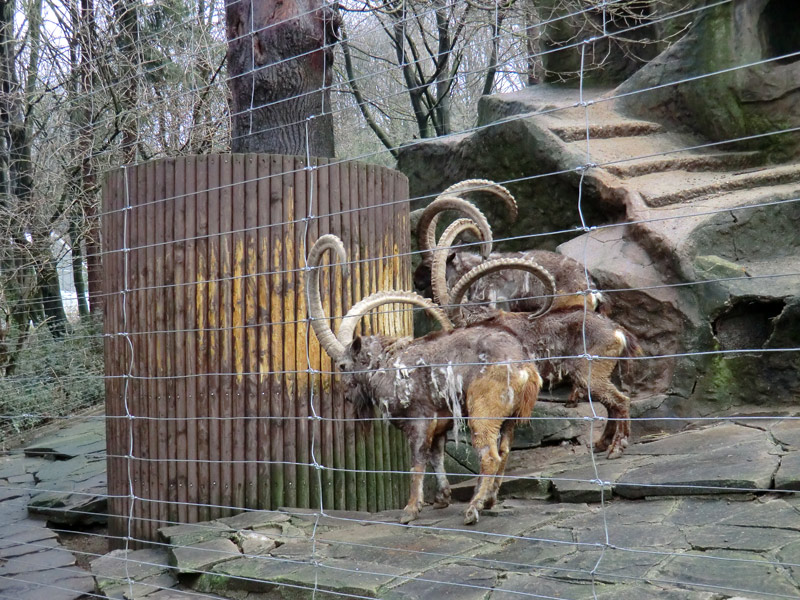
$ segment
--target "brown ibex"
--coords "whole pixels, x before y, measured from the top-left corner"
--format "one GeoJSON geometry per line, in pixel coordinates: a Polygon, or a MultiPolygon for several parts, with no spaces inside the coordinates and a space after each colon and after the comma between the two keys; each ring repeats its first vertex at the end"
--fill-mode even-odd
{"type": "MultiPolygon", "coordinates": [[[[518,258],[527,259],[537,263],[552,274],[556,283],[556,297],[552,308],[556,310],[570,306],[583,307],[585,297],[590,310],[595,310],[602,300],[602,296],[596,289],[596,285],[580,262],[557,253],[543,250],[529,250],[522,252],[491,253],[492,231],[487,219],[479,209],[457,195],[473,191],[484,191],[494,193],[505,205],[509,216],[513,221],[518,211],[515,199],[505,187],[489,180],[477,179],[462,181],[448,188],[425,208],[417,225],[417,236],[419,248],[422,253],[421,261],[414,274],[415,289],[426,291],[432,284],[432,264],[434,256],[433,249],[437,246],[435,234],[437,222],[444,211],[458,211],[475,222],[475,228],[469,230],[480,242],[480,254],[464,249],[451,248],[445,258],[447,265],[445,277],[449,285],[453,285],[466,273],[488,258],[518,258]]],[[[468,301],[491,306],[498,301],[507,301],[508,309],[514,311],[529,311],[538,310],[542,300],[531,296],[530,277],[525,273],[518,271],[504,271],[493,275],[469,291],[468,301]]],[[[440,247],[453,245],[440,243],[440,247]]]]}
{"type": "Polygon", "coordinates": [[[478,280],[491,274],[511,270],[532,272],[526,259],[491,259],[472,269],[459,280],[451,293],[448,289],[444,273],[444,257],[447,252],[447,245],[463,230],[471,230],[476,226],[465,219],[455,222],[445,231],[435,252],[432,282],[435,300],[448,308],[456,324],[462,326],[474,323],[483,327],[503,327],[515,333],[523,342],[530,357],[535,358],[540,375],[552,385],[566,377],[572,382],[573,388],[569,403],[574,405],[589,393],[607,408],[609,418],[601,438],[595,445],[596,451],[607,451],[609,459],[620,456],[627,445],[630,435],[630,399],[618,390],[611,380],[611,375],[620,357],[640,355],[641,351],[634,337],[623,328],[608,318],[591,311],[572,307],[550,308],[546,305],[536,313],[523,313],[488,310],[484,307],[462,306],[468,289],[478,280]],[[590,361],[588,356],[599,357],[590,361]]]}
{"type": "MultiPolygon", "coordinates": [[[[407,436],[412,456],[412,481],[410,497],[401,520],[404,524],[417,518],[422,504],[422,484],[427,461],[431,463],[437,479],[435,506],[448,506],[451,492],[444,470],[444,448],[447,432],[468,416],[473,445],[480,456],[480,482],[465,514],[465,524],[477,523],[481,510],[495,503],[517,420],[529,418],[542,383],[536,368],[527,359],[527,353],[518,337],[502,327],[476,325],[467,329],[454,329],[446,315],[430,301],[412,292],[378,292],[361,300],[348,311],[335,336],[324,312],[320,296],[318,267],[323,253],[330,249],[342,263],[346,260],[344,248],[338,237],[329,234],[319,238],[309,252],[306,276],[311,324],[321,345],[341,373],[346,398],[354,404],[358,415],[367,417],[375,407],[407,436]],[[428,311],[442,325],[442,330],[417,339],[395,338],[379,335],[355,337],[356,324],[365,313],[387,303],[411,303],[428,311]]],[[[543,278],[550,279],[547,274],[538,269],[543,278]]]]}

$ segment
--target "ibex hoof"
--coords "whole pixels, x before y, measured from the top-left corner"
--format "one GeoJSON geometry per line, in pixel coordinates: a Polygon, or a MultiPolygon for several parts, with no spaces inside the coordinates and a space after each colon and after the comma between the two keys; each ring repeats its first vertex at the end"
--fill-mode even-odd
{"type": "Polygon", "coordinates": [[[623,439],[615,442],[609,447],[607,457],[609,459],[615,459],[621,457],[625,448],[626,448],[628,444],[627,439],[623,439]]]}
{"type": "Polygon", "coordinates": [[[414,511],[406,508],[400,518],[400,523],[405,524],[409,523],[412,521],[417,519],[419,514],[419,510],[414,511]]]}
{"type": "Polygon", "coordinates": [[[434,500],[433,507],[435,509],[440,509],[445,508],[449,506],[451,502],[451,491],[448,489],[439,492],[436,496],[434,500]]]}
{"type": "Polygon", "coordinates": [[[464,524],[467,525],[471,525],[477,523],[479,520],[479,512],[475,506],[470,505],[467,509],[465,513],[464,524]]]}

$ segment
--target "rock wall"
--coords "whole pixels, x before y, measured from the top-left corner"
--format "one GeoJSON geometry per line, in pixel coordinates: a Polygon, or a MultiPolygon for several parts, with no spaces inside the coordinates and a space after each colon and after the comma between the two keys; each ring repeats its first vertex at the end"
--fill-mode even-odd
{"type": "Polygon", "coordinates": [[[774,350],[800,348],[800,201],[800,161],[771,165],[768,153],[706,149],[707,140],[664,122],[629,118],[612,99],[614,90],[585,88],[588,107],[577,106],[577,92],[567,87],[541,84],[515,93],[482,98],[480,106],[480,129],[472,134],[414,144],[402,150],[398,165],[409,177],[412,197],[435,194],[456,181],[473,176],[507,182],[520,204],[520,219],[510,224],[488,205],[496,238],[514,238],[504,246],[553,249],[584,262],[601,288],[607,291],[612,317],[638,336],[649,358],[634,362],[622,375],[634,398],[633,416],[656,418],[634,423],[634,432],[682,428],[698,416],[753,412],[793,412],[800,389],[800,352],[774,350]],[[581,230],[581,214],[590,231],[581,230]]]}
{"type": "MultiPolygon", "coordinates": [[[[735,0],[700,12],[697,21],[688,34],[621,85],[618,92],[632,94],[621,100],[621,104],[630,115],[662,118],[684,125],[714,141],[722,141],[800,127],[800,27],[800,4],[794,0],[735,0]],[[678,80],[685,82],[674,86],[664,85],[678,80]]],[[[744,147],[766,149],[780,159],[800,155],[800,132],[788,132],[748,140],[739,145],[744,147]]]]}

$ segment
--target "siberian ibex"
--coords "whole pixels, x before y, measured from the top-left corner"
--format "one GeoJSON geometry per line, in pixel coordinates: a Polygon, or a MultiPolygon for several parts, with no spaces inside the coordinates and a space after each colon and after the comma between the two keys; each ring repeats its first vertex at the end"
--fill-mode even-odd
{"type": "MultiPolygon", "coordinates": [[[[487,219],[477,207],[457,195],[473,191],[485,191],[495,194],[505,205],[509,218],[514,219],[518,211],[515,199],[505,187],[488,180],[476,179],[462,181],[449,187],[424,209],[417,226],[417,237],[422,259],[414,274],[414,282],[416,289],[423,291],[431,287],[431,271],[433,259],[433,250],[436,245],[436,225],[441,214],[446,211],[456,211],[465,215],[475,223],[475,227],[469,230],[480,242],[480,253],[450,248],[446,260],[447,264],[445,277],[449,285],[453,285],[466,273],[488,258],[517,258],[528,259],[537,263],[552,274],[556,283],[556,296],[553,306],[555,310],[569,306],[584,306],[584,298],[589,298],[588,307],[594,311],[603,299],[591,277],[587,278],[584,266],[576,260],[553,252],[542,250],[530,250],[522,252],[491,253],[492,231],[487,219]]],[[[468,301],[477,304],[491,305],[498,301],[508,300],[508,309],[514,311],[536,311],[541,305],[541,300],[531,291],[529,274],[518,271],[502,271],[489,277],[471,289],[468,294],[468,301]]]]}
{"type": "Polygon", "coordinates": [[[483,327],[501,327],[513,332],[523,342],[529,357],[536,360],[537,367],[543,379],[553,384],[566,377],[574,384],[569,403],[574,404],[589,393],[607,408],[609,418],[601,438],[595,445],[596,451],[607,451],[609,459],[620,456],[628,443],[630,432],[630,401],[610,380],[619,357],[640,355],[641,351],[634,337],[623,328],[606,317],[591,311],[570,307],[550,308],[546,305],[536,313],[506,312],[471,306],[462,306],[468,289],[484,276],[513,269],[531,272],[530,268],[526,268],[527,259],[491,259],[472,269],[459,280],[451,293],[448,289],[444,271],[447,246],[463,231],[474,231],[475,225],[466,218],[455,222],[445,231],[435,252],[432,277],[433,294],[436,301],[447,307],[457,326],[463,326],[471,323],[483,327]],[[586,355],[601,357],[590,362],[586,355]]]}
{"type": "MultiPolygon", "coordinates": [[[[446,315],[430,301],[412,292],[377,292],[355,304],[343,318],[337,336],[333,332],[321,303],[318,266],[323,253],[330,249],[342,263],[347,259],[340,239],[330,234],[320,237],[309,252],[306,276],[311,324],[321,345],[341,373],[346,398],[353,403],[361,416],[368,416],[374,406],[407,436],[412,456],[412,477],[411,494],[401,520],[404,524],[417,518],[422,504],[422,484],[427,461],[431,463],[437,479],[435,506],[448,506],[450,491],[443,464],[446,433],[468,416],[473,445],[480,457],[480,482],[465,513],[465,524],[477,523],[481,510],[495,503],[513,437],[515,423],[530,416],[542,382],[534,365],[528,361],[526,350],[518,337],[503,327],[478,325],[454,330],[446,315]],[[373,335],[361,337],[355,336],[356,324],[365,313],[387,303],[410,303],[426,310],[441,324],[442,330],[417,339],[373,335]]],[[[551,279],[540,267],[534,269],[547,284],[551,279]]]]}

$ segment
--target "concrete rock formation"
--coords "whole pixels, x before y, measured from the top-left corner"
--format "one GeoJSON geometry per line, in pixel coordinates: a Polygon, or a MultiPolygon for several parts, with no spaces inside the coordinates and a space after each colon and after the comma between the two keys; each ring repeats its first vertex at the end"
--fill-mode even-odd
{"type": "MultiPolygon", "coordinates": [[[[638,335],[647,354],[663,358],[636,361],[626,380],[632,387],[633,417],[691,417],[738,412],[784,412],[792,409],[800,389],[800,355],[776,350],[800,347],[800,161],[792,158],[798,134],[767,135],[757,148],[732,148],[715,141],[800,124],[797,113],[798,61],[777,60],[730,74],[705,78],[705,86],[726,86],[731,94],[719,98],[742,107],[742,115],[764,112],[773,120],[737,119],[716,110],[718,94],[711,87],[693,92],[681,85],[662,89],[662,104],[649,102],[645,94],[619,95],[669,80],[663,69],[714,49],[693,45],[699,36],[715,38],[716,48],[730,49],[718,59],[740,64],[789,52],[797,34],[789,31],[764,41],[765,27],[778,27],[798,10],[791,2],[760,0],[752,3],[736,2],[707,12],[684,38],[618,88],[584,88],[583,107],[577,89],[543,84],[514,93],[483,97],[479,109],[481,126],[474,133],[417,143],[404,148],[397,164],[409,176],[412,198],[435,194],[460,179],[482,177],[505,183],[517,198],[521,213],[514,224],[502,222],[502,206],[484,206],[498,238],[517,238],[498,249],[553,248],[586,264],[602,290],[608,290],[613,318],[638,335]],[[726,18],[730,26],[710,37],[708,28],[726,18]],[[777,95],[773,104],[752,100],[771,91],[777,95]],[[694,115],[695,132],[685,126],[687,115],[694,115]],[[684,102],[693,93],[696,110],[684,102]],[[726,33],[750,37],[731,40],[726,33]]],[[[640,422],[637,430],[681,428],[686,421],[640,422]]],[[[718,68],[697,63],[696,68],[711,72],[718,68]]]]}

